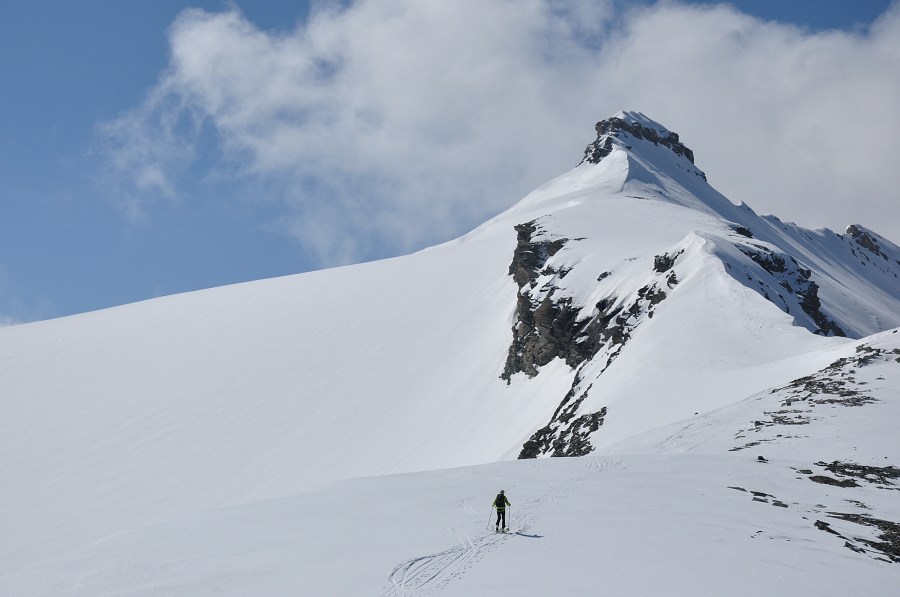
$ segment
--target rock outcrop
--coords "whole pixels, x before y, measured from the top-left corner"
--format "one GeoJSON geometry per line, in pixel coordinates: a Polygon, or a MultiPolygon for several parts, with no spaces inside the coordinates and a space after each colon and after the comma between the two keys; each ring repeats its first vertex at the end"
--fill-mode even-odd
{"type": "MultiPolygon", "coordinates": [[[[514,374],[521,373],[534,378],[542,368],[558,357],[576,372],[571,388],[563,398],[546,425],[537,431],[524,445],[519,458],[531,458],[541,456],[580,456],[593,451],[588,437],[601,427],[607,414],[606,406],[595,412],[581,413],[580,408],[591,389],[591,381],[582,377],[581,369],[589,362],[600,363],[600,374],[611,365],[640,323],[652,317],[656,308],[678,282],[674,267],[682,251],[654,256],[652,267],[647,270],[648,283],[627,296],[608,295],[588,309],[576,303],[560,285],[571,269],[563,266],[565,248],[572,240],[552,237],[542,230],[537,220],[516,226],[517,242],[508,272],[519,287],[511,343],[501,378],[509,382],[514,374]]],[[[609,276],[609,272],[604,272],[597,277],[598,284],[609,276]]]]}
{"type": "Polygon", "coordinates": [[[528,222],[515,227],[518,235],[517,245],[508,271],[519,287],[516,311],[516,322],[513,328],[513,341],[509,349],[506,364],[501,378],[509,381],[512,375],[521,372],[531,377],[537,375],[538,369],[556,358],[563,358],[570,367],[576,367],[597,352],[599,326],[592,320],[578,321],[579,307],[573,306],[571,298],[555,296],[558,289],[554,282],[565,277],[567,270],[547,265],[548,260],[564,247],[568,239],[550,239],[541,236],[539,229],[535,222],[528,222]],[[547,276],[551,279],[538,288],[537,281],[540,276],[547,276]]]}
{"type": "Polygon", "coordinates": [[[812,271],[801,266],[797,260],[791,256],[777,251],[765,245],[738,245],[739,250],[761,268],[766,273],[750,272],[745,274],[750,286],[759,292],[768,300],[790,315],[802,310],[814,324],[812,332],[826,336],[847,336],[843,329],[823,312],[819,292],[819,286],[811,279],[812,271]]]}
{"type": "MultiPolygon", "coordinates": [[[[681,142],[677,133],[660,130],[617,117],[611,118],[599,121],[594,127],[598,138],[587,146],[581,163],[587,162],[597,164],[612,151],[614,144],[614,139],[620,139],[626,146],[629,138],[648,141],[654,144],[666,147],[676,154],[684,157],[693,164],[694,160],[693,152],[681,142]]],[[[705,179],[705,175],[700,174],[705,179]]]]}

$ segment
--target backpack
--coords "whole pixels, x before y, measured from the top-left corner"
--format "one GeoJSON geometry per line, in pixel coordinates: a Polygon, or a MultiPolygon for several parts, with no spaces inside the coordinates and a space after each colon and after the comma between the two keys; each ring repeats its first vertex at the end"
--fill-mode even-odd
{"type": "Polygon", "coordinates": [[[504,509],[506,505],[506,499],[504,494],[498,494],[494,502],[494,506],[499,509],[504,509]]]}

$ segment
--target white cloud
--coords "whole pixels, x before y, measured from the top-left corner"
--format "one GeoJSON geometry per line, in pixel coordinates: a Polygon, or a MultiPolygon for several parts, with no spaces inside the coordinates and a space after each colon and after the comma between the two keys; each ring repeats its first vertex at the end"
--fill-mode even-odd
{"type": "Polygon", "coordinates": [[[760,211],[770,212],[805,225],[841,227],[860,220],[900,240],[900,224],[895,205],[900,176],[891,165],[900,153],[900,46],[900,11],[896,5],[878,21],[869,33],[831,31],[811,34],[789,26],[761,22],[726,8],[694,8],[675,5],[665,5],[633,16],[625,33],[604,56],[603,69],[626,103],[636,97],[645,111],[678,131],[696,153],[699,165],[708,171],[712,183],[734,200],[744,200],[760,211]]]}
{"type": "Polygon", "coordinates": [[[805,225],[841,226],[856,220],[900,240],[900,223],[890,221],[900,174],[894,166],[900,145],[900,11],[896,5],[867,32],[811,32],[751,18],[728,7],[666,3],[614,15],[612,3],[554,0],[457,0],[437,3],[408,0],[361,0],[343,8],[326,5],[290,32],[273,33],[259,30],[234,9],[219,14],[189,9],[170,28],[171,64],[141,106],[102,127],[101,137],[113,176],[128,175],[132,199],[174,196],[198,145],[201,123],[214,130],[221,169],[231,169],[239,181],[274,185],[285,198],[282,226],[327,263],[352,261],[371,254],[376,246],[399,252],[459,233],[507,206],[540,183],[574,165],[592,136],[593,123],[621,109],[639,109],[682,135],[715,186],[732,198],[805,225]]]}
{"type": "Polygon", "coordinates": [[[130,219],[144,218],[145,204],[161,199],[171,200],[177,196],[174,179],[195,159],[195,147],[202,118],[198,112],[199,108],[186,102],[179,92],[164,83],[151,91],[142,105],[117,119],[102,123],[97,128],[95,151],[104,158],[97,177],[101,184],[114,189],[118,200],[130,219]]]}

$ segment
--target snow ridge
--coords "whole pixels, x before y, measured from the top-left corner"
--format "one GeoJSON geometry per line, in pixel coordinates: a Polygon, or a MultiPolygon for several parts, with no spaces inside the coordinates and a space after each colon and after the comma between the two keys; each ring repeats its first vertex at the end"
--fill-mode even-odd
{"type": "MultiPolygon", "coordinates": [[[[757,216],[747,205],[736,206],[712,188],[693,164],[693,153],[679,141],[679,136],[639,113],[623,112],[597,124],[597,139],[586,148],[584,161],[576,168],[523,200],[522,218],[542,208],[541,216],[514,226],[520,237],[509,270],[519,288],[513,337],[502,378],[509,381],[518,372],[534,378],[542,367],[559,357],[573,370],[572,383],[547,422],[523,446],[520,457],[585,455],[607,431],[599,427],[616,419],[616,409],[609,395],[620,392],[619,382],[607,389],[603,380],[615,374],[614,360],[633,349],[642,328],[676,296],[688,286],[709,284],[709,276],[696,274],[718,270],[732,281],[729,301],[745,302],[747,290],[755,293],[789,317],[793,324],[821,336],[849,336],[857,338],[900,325],[899,261],[892,243],[856,225],[843,236],[829,231],[809,231],[774,218],[757,216]],[[623,264],[618,257],[607,260],[602,257],[617,245],[631,244],[621,230],[598,231],[581,224],[607,217],[616,222],[631,222],[627,232],[656,242],[669,236],[675,243],[639,244],[623,264]],[[628,164],[620,185],[608,185],[608,175],[591,178],[592,169],[608,169],[611,162],[628,164]],[[642,201],[654,203],[652,218],[662,218],[662,203],[673,206],[665,224],[645,216],[642,201]]],[[[747,316],[735,303],[733,317],[747,316]]]]}

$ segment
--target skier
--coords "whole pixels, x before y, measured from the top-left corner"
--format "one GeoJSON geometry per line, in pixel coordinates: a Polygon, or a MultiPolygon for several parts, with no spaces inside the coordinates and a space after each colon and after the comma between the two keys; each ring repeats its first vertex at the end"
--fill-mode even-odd
{"type": "Polygon", "coordinates": [[[506,519],[506,506],[511,506],[511,504],[506,497],[502,489],[492,503],[492,507],[496,508],[497,514],[497,521],[494,529],[498,532],[502,531],[507,532],[506,519]]]}

